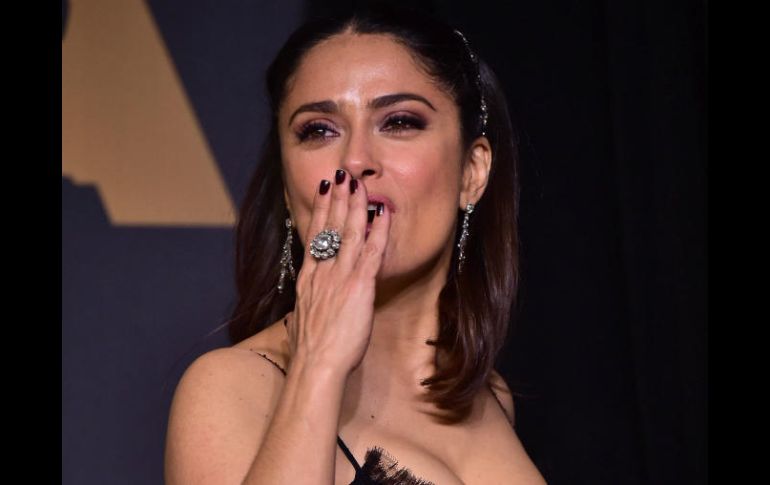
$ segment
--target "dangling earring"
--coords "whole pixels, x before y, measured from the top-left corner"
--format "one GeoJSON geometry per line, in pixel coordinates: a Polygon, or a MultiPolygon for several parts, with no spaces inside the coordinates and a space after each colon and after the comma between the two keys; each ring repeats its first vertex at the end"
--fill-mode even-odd
{"type": "Polygon", "coordinates": [[[293,237],[292,236],[292,223],[290,218],[286,218],[285,225],[287,229],[287,236],[283,248],[280,262],[281,266],[279,281],[277,287],[279,294],[282,294],[285,287],[285,278],[288,270],[288,272],[292,280],[296,279],[292,258],[291,249],[293,237]]]}
{"type": "Polygon", "coordinates": [[[462,269],[465,259],[465,248],[467,240],[469,233],[468,229],[469,225],[469,218],[474,209],[474,204],[468,203],[465,209],[464,218],[462,226],[462,231],[459,243],[457,245],[459,249],[458,266],[457,268],[458,274],[462,274],[462,269]]]}

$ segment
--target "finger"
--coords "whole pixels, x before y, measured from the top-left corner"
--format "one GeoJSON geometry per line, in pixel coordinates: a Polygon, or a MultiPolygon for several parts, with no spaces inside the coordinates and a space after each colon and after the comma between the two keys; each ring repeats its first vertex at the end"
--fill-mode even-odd
{"type": "Polygon", "coordinates": [[[368,278],[373,279],[379,273],[383,261],[387,253],[387,247],[390,235],[390,231],[392,219],[391,213],[385,205],[380,203],[376,212],[370,232],[362,246],[360,255],[357,261],[355,270],[364,278],[368,278]]]}
{"type": "Polygon", "coordinates": [[[367,212],[368,194],[365,184],[362,179],[356,179],[357,184],[354,191],[349,195],[348,202],[348,211],[344,226],[341,233],[344,249],[342,248],[335,262],[335,266],[342,270],[348,270],[353,268],[360,254],[365,238],[368,214],[367,212]]]}
{"type": "Polygon", "coordinates": [[[318,261],[309,253],[311,241],[325,226],[331,204],[331,196],[330,191],[331,185],[331,181],[324,179],[320,183],[314,197],[312,214],[306,234],[306,240],[304,245],[305,251],[301,272],[305,277],[312,275],[315,270],[318,261]]]}
{"type": "Polygon", "coordinates": [[[342,235],[343,229],[347,215],[348,209],[348,201],[350,193],[349,182],[351,178],[344,170],[337,170],[335,174],[335,183],[331,190],[331,204],[325,226],[319,230],[327,229],[331,229],[335,230],[342,235]]]}

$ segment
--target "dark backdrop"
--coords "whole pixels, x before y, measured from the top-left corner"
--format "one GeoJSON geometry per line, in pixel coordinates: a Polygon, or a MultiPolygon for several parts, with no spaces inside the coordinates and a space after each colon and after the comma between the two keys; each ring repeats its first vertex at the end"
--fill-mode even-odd
{"type": "MultiPolygon", "coordinates": [[[[516,400],[517,432],[534,461],[550,484],[706,484],[706,358],[707,312],[706,207],[707,70],[705,1],[558,1],[530,2],[439,2],[427,5],[463,31],[479,54],[493,66],[506,88],[510,107],[523,133],[521,222],[523,278],[520,313],[497,369],[521,396],[516,400]]],[[[173,388],[187,364],[203,351],[228,344],[222,331],[209,336],[233,306],[232,235],[228,229],[113,227],[108,221],[96,190],[62,178],[62,484],[161,483],[166,419],[173,388]]],[[[343,8],[351,2],[215,2],[211,0],[169,0],[147,2],[235,203],[240,203],[266,127],[262,74],[272,55],[302,18],[325,9],[343,8]]],[[[63,3],[63,26],[66,33],[67,3],[63,3]]]]}

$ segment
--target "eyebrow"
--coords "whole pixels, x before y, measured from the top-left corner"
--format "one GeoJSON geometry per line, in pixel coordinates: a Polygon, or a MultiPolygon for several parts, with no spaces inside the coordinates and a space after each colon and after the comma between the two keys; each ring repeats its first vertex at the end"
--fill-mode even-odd
{"type": "MultiPolygon", "coordinates": [[[[371,110],[379,109],[396,104],[400,102],[411,100],[421,102],[426,105],[434,111],[437,111],[433,105],[424,97],[413,93],[397,93],[376,97],[367,104],[367,108],[371,110]]],[[[299,114],[303,112],[317,112],[333,114],[338,112],[338,107],[336,103],[330,100],[314,102],[301,105],[290,117],[288,123],[290,125],[294,118],[299,114]]]]}

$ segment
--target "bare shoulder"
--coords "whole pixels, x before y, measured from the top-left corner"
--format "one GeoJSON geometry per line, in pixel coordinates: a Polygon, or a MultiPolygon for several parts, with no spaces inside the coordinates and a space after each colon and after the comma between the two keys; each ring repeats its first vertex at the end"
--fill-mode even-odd
{"type": "Polygon", "coordinates": [[[505,410],[512,424],[515,425],[515,417],[514,400],[508,385],[499,373],[494,370],[491,371],[489,379],[489,384],[505,410]]]}
{"type": "Polygon", "coordinates": [[[263,396],[265,390],[270,390],[275,387],[281,387],[284,380],[283,375],[279,368],[286,369],[287,357],[281,336],[285,331],[273,324],[251,337],[230,347],[215,349],[200,356],[189,366],[183,375],[177,388],[175,398],[182,398],[189,394],[196,395],[205,392],[208,399],[230,399],[234,397],[243,398],[250,394],[263,396]]]}
{"type": "Polygon", "coordinates": [[[269,353],[271,349],[262,347],[249,348],[234,346],[212,350],[202,355],[192,362],[183,375],[177,387],[174,399],[184,398],[189,394],[194,395],[197,399],[208,395],[207,399],[226,399],[231,398],[233,393],[240,394],[254,392],[256,388],[263,388],[282,381],[281,373],[268,361],[256,354],[263,353],[269,353]]]}
{"type": "Polygon", "coordinates": [[[264,355],[274,362],[279,367],[283,369],[287,369],[290,358],[287,337],[287,333],[283,324],[283,318],[267,327],[253,336],[246,339],[234,345],[233,349],[240,349],[264,355]]]}
{"type": "Polygon", "coordinates": [[[213,350],[197,358],[186,370],[177,386],[171,406],[166,441],[165,464],[166,483],[223,483],[240,481],[245,476],[270,422],[286,379],[276,366],[256,353],[270,354],[273,350],[265,338],[258,338],[248,344],[213,350]]]}

